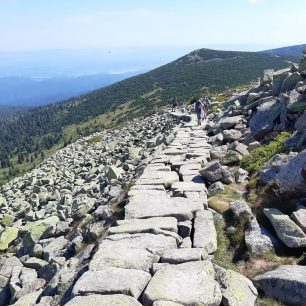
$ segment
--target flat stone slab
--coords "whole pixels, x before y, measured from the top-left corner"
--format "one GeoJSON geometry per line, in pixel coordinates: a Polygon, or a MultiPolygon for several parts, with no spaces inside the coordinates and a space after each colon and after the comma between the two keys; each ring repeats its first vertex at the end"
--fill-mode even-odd
{"type": "Polygon", "coordinates": [[[162,196],[166,196],[167,195],[165,191],[161,190],[131,190],[128,192],[128,196],[130,197],[134,196],[141,195],[145,192],[148,195],[158,197],[162,196]]]}
{"type": "Polygon", "coordinates": [[[181,166],[179,171],[180,175],[187,175],[197,173],[199,173],[199,171],[201,168],[201,164],[199,163],[196,163],[192,164],[186,164],[181,166]]]}
{"type": "Polygon", "coordinates": [[[147,272],[138,270],[117,268],[109,268],[99,271],[88,271],[84,273],[76,283],[73,288],[72,293],[73,296],[81,295],[98,294],[122,294],[129,295],[137,299],[138,299],[150,280],[152,276],[147,272]]]}
{"type": "Polygon", "coordinates": [[[200,203],[193,202],[185,198],[177,197],[178,198],[158,197],[148,197],[145,196],[141,197],[131,197],[129,204],[125,206],[125,219],[142,219],[156,217],[175,217],[180,221],[189,220],[193,219],[195,212],[203,209],[200,203]]]}
{"type": "Polygon", "coordinates": [[[115,267],[129,269],[143,270],[149,272],[153,264],[159,261],[161,255],[168,249],[177,248],[177,242],[175,238],[170,236],[149,234],[148,232],[143,234],[122,234],[112,235],[103,240],[99,247],[98,251],[95,254],[89,264],[89,270],[102,270],[111,267],[115,267]]]}
{"type": "Polygon", "coordinates": [[[157,218],[141,219],[135,219],[121,220],[117,221],[117,226],[112,227],[108,230],[109,235],[126,233],[132,234],[139,233],[148,233],[155,229],[160,229],[169,231],[177,233],[178,229],[177,224],[177,219],[173,217],[155,217],[157,218]]]}
{"type": "Polygon", "coordinates": [[[179,181],[179,177],[177,173],[173,171],[169,172],[161,171],[157,171],[153,172],[148,172],[141,176],[136,182],[136,184],[141,185],[164,185],[165,187],[169,187],[174,183],[179,181]]]}
{"type": "Polygon", "coordinates": [[[306,247],[306,235],[299,226],[290,219],[288,215],[283,214],[282,212],[277,209],[272,208],[268,209],[264,209],[264,213],[268,218],[272,224],[278,237],[287,247],[292,248],[297,248],[306,247]]]}
{"type": "Polygon", "coordinates": [[[204,259],[207,259],[208,255],[207,253],[204,249],[194,248],[179,248],[181,249],[176,249],[166,250],[161,257],[161,263],[178,264],[194,261],[200,261],[204,259]]]}
{"type": "Polygon", "coordinates": [[[101,305],[108,306],[141,306],[141,304],[134,298],[133,297],[121,294],[117,294],[113,295],[99,295],[79,296],[75,297],[64,306],[103,306],[101,305]]]}
{"type": "Polygon", "coordinates": [[[175,192],[202,192],[202,191],[206,192],[207,190],[206,185],[203,183],[185,182],[177,182],[171,186],[171,190],[172,190],[175,192]]]}
{"type": "Polygon", "coordinates": [[[137,185],[137,184],[133,186],[130,189],[130,191],[141,190],[141,191],[146,190],[150,190],[165,191],[165,187],[162,185],[137,185]]]}
{"type": "Polygon", "coordinates": [[[173,156],[178,155],[184,155],[188,152],[185,150],[180,149],[168,148],[170,149],[166,149],[163,151],[161,152],[165,155],[173,156]]]}
{"type": "Polygon", "coordinates": [[[196,248],[203,248],[210,254],[214,253],[217,249],[217,235],[215,226],[212,212],[208,210],[204,210],[204,211],[197,212],[196,215],[194,222],[194,230],[193,247],[196,248]]]}
{"type": "Polygon", "coordinates": [[[186,305],[200,306],[202,305],[219,306],[221,302],[222,296],[218,283],[214,279],[214,269],[212,263],[209,261],[200,261],[196,262],[190,262],[177,265],[167,265],[156,272],[145,290],[143,297],[143,305],[151,305],[156,301],[162,300],[169,301],[186,305]]]}
{"type": "Polygon", "coordinates": [[[257,286],[264,292],[267,297],[275,298],[278,299],[285,304],[294,305],[306,306],[306,266],[290,265],[284,265],[279,267],[275,270],[267,272],[254,278],[253,280],[256,286],[257,286]]]}

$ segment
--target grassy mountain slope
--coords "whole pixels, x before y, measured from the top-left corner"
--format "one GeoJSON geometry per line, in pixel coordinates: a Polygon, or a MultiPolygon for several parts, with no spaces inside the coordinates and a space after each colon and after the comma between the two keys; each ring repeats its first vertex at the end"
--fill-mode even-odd
{"type": "Polygon", "coordinates": [[[0,155],[1,167],[5,169],[8,165],[11,169],[9,176],[13,174],[12,166],[18,164],[31,163],[41,156],[45,150],[49,151],[71,142],[81,135],[87,134],[104,127],[114,126],[136,116],[147,115],[154,112],[159,108],[167,104],[171,97],[175,96],[186,101],[192,96],[204,94],[212,94],[256,80],[261,75],[263,70],[270,68],[279,69],[286,66],[286,58],[262,53],[221,51],[202,49],[193,52],[175,61],[147,73],[136,76],[78,98],[69,100],[62,103],[35,108],[21,114],[14,114],[5,119],[0,120],[0,155]]]}
{"type": "Polygon", "coordinates": [[[270,54],[274,54],[282,56],[289,56],[296,57],[300,58],[302,55],[304,50],[306,50],[306,44],[301,44],[303,45],[297,45],[285,47],[279,48],[263,51],[265,53],[270,54]]]}

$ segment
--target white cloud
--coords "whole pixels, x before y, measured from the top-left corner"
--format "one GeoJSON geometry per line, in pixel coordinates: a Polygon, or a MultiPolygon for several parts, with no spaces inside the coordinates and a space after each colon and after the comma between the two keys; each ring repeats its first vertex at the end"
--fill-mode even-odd
{"type": "Polygon", "coordinates": [[[247,0],[249,3],[254,4],[261,2],[261,0],[247,0]]]}

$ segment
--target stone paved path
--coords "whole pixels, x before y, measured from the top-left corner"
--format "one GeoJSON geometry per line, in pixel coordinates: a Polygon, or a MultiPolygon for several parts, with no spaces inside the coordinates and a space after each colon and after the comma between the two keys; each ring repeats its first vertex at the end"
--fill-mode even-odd
{"type": "Polygon", "coordinates": [[[110,229],[107,238],[103,240],[89,265],[89,271],[83,274],[74,286],[72,293],[74,297],[67,305],[146,305],[163,306],[186,305],[220,305],[222,298],[221,289],[215,278],[215,271],[211,259],[217,248],[217,236],[212,213],[207,207],[207,190],[203,180],[198,171],[207,161],[210,157],[210,146],[207,142],[207,136],[201,127],[197,127],[195,116],[191,122],[183,124],[178,128],[174,141],[167,148],[155,155],[152,161],[145,170],[143,174],[129,192],[129,201],[125,209],[125,219],[120,221],[110,229]]]}

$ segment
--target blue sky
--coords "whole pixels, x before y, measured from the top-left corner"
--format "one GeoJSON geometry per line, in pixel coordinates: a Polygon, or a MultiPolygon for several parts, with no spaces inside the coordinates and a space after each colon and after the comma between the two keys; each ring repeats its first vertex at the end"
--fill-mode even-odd
{"type": "Polygon", "coordinates": [[[238,49],[256,49],[306,43],[306,0],[300,0],[130,0],[0,0],[0,51],[18,51],[52,49],[109,48],[164,47],[170,48],[187,47],[214,47],[238,49]]]}

